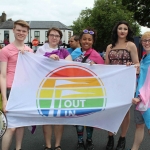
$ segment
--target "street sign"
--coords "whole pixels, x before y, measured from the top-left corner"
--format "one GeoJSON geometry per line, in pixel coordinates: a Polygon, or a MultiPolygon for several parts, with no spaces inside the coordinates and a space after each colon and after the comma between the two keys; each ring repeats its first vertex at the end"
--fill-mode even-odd
{"type": "Polygon", "coordinates": [[[39,43],[38,38],[37,40],[36,38],[32,40],[32,45],[34,46],[38,46],[39,43]]]}

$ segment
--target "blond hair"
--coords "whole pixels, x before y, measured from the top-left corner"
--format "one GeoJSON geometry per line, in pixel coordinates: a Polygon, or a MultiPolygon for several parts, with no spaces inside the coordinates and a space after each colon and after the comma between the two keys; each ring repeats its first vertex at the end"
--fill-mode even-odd
{"type": "Polygon", "coordinates": [[[18,20],[14,22],[14,27],[13,28],[17,27],[15,26],[17,25],[21,25],[19,26],[26,27],[29,31],[30,26],[29,25],[26,21],[22,20],[18,20]]]}
{"type": "Polygon", "coordinates": [[[146,38],[150,38],[150,31],[145,32],[141,37],[141,41],[142,40],[146,38]]]}

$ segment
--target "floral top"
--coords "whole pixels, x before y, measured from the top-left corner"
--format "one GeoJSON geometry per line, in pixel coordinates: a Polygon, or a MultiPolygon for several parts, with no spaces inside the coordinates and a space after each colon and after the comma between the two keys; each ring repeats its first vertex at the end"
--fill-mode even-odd
{"type": "Polygon", "coordinates": [[[130,52],[126,49],[114,49],[110,50],[110,51],[108,55],[109,60],[111,65],[122,65],[128,63],[126,62],[131,62],[132,60],[131,59],[130,52]]]}

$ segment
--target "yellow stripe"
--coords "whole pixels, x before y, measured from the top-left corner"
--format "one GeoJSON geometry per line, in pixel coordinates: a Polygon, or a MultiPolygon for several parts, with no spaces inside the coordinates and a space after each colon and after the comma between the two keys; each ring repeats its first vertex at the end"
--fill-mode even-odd
{"type": "MultiPolygon", "coordinates": [[[[63,90],[64,89],[57,89],[56,88],[54,97],[57,98],[78,98],[93,97],[101,97],[105,96],[105,93],[102,88],[89,88],[85,89],[68,89],[73,91],[75,92],[79,92],[79,94],[73,94],[67,93],[67,96],[62,96],[61,94],[63,90]]],[[[41,89],[40,93],[39,98],[52,98],[54,93],[53,94],[54,90],[52,89],[41,89]]]]}
{"type": "Polygon", "coordinates": [[[95,78],[76,78],[72,79],[58,78],[60,79],[56,78],[58,79],[47,79],[43,85],[44,88],[50,87],[48,88],[53,88],[55,85],[56,80],[64,80],[72,82],[75,82],[71,84],[66,84],[55,86],[58,87],[82,87],[97,86],[101,86],[101,85],[97,79],[95,78]]]}

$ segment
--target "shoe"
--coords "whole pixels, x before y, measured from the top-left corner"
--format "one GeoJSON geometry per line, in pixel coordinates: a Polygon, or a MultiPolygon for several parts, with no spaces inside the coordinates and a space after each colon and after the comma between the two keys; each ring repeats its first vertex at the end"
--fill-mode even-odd
{"type": "Polygon", "coordinates": [[[120,137],[118,141],[118,143],[116,149],[117,150],[124,150],[125,148],[126,141],[125,137],[120,137]]]}
{"type": "Polygon", "coordinates": [[[55,150],[61,150],[61,146],[58,146],[53,149],[55,150]]]}
{"type": "Polygon", "coordinates": [[[51,148],[45,147],[44,150],[54,150],[51,148]]]}
{"type": "Polygon", "coordinates": [[[85,150],[85,147],[84,142],[78,142],[77,149],[78,150],[85,150]]]}
{"type": "Polygon", "coordinates": [[[113,136],[109,136],[108,138],[108,142],[106,146],[106,150],[113,150],[114,144],[114,137],[113,136]]]}
{"type": "Polygon", "coordinates": [[[87,139],[86,142],[86,150],[94,150],[94,145],[92,141],[92,139],[87,139]]]}

